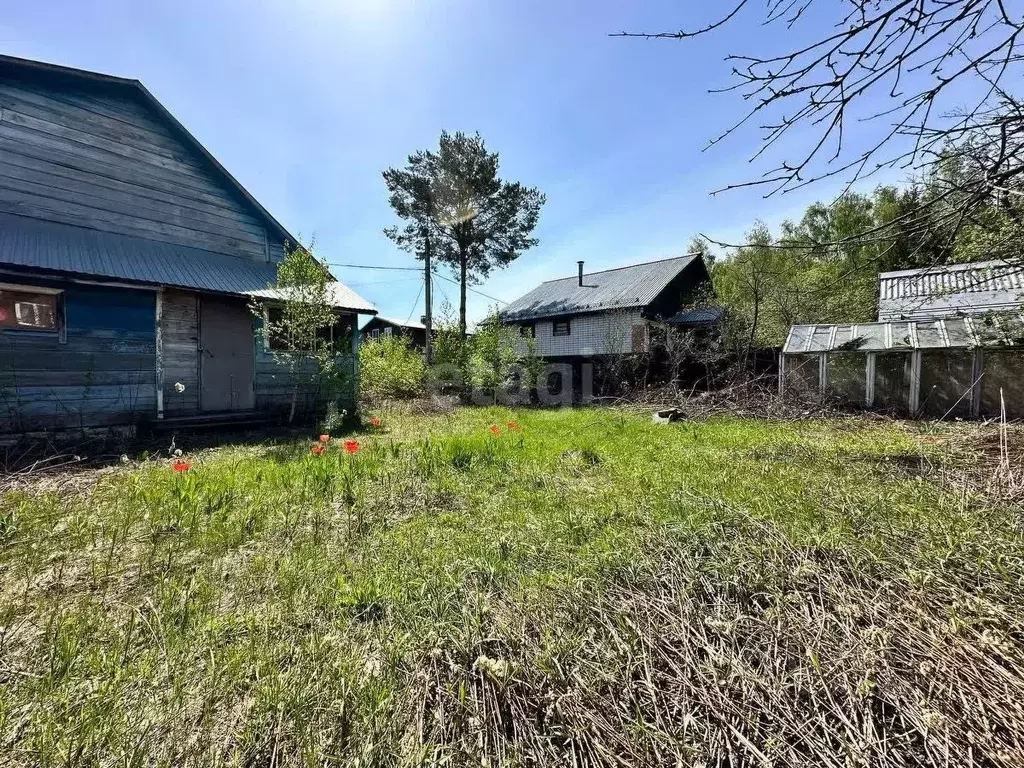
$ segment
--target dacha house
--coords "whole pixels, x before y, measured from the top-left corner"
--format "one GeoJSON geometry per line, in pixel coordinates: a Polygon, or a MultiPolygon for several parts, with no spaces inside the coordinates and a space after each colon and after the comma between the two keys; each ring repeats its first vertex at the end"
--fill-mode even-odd
{"type": "MultiPolygon", "coordinates": [[[[285,244],[298,242],[138,81],[8,57],[0,57],[0,432],[77,427],[260,418],[291,406],[291,383],[263,342],[250,302],[262,299],[273,312],[276,270],[285,253],[285,244]]],[[[351,372],[344,400],[356,402],[358,314],[375,314],[374,306],[338,282],[330,286],[338,320],[332,332],[339,365],[351,372]]],[[[300,408],[318,408],[318,393],[303,391],[300,408]]]]}

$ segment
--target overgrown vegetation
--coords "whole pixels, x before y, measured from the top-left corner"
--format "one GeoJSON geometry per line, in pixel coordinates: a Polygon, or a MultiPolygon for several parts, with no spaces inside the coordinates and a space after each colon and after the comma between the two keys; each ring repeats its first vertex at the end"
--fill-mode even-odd
{"type": "Polygon", "coordinates": [[[388,397],[413,397],[422,393],[425,381],[426,366],[421,351],[413,347],[410,338],[402,334],[366,339],[360,346],[360,380],[363,395],[373,398],[388,397]]]}
{"type": "Polygon", "coordinates": [[[250,310],[258,320],[263,347],[287,373],[291,394],[289,423],[295,420],[300,392],[313,397],[314,404],[322,403],[330,410],[329,418],[334,419],[339,411],[338,398],[352,384],[349,368],[337,365],[337,356],[343,350],[350,350],[351,327],[339,322],[332,299],[332,277],[326,264],[314,255],[312,247],[286,245],[285,257],[277,267],[275,285],[268,286],[267,295],[251,300],[250,310]]]}
{"type": "Polygon", "coordinates": [[[878,272],[984,260],[1000,260],[1016,264],[1024,247],[1024,197],[993,192],[986,205],[975,205],[969,218],[957,218],[956,213],[965,203],[956,191],[959,178],[969,173],[962,159],[953,156],[937,159],[921,179],[900,187],[883,185],[870,194],[848,192],[830,204],[813,203],[798,222],[784,221],[776,234],[761,223],[755,223],[743,244],[721,257],[699,239],[697,248],[710,257],[716,295],[705,302],[728,307],[730,317],[725,333],[730,348],[781,347],[792,323],[869,323],[877,318],[878,272]]]}
{"type": "Polygon", "coordinates": [[[660,427],[624,410],[516,411],[487,407],[429,419],[388,413],[351,454],[332,443],[318,456],[304,443],[200,451],[186,473],[152,460],[101,471],[88,491],[59,494],[28,483],[1,499],[0,750],[9,765],[764,765],[1016,765],[1023,748],[1024,648],[1024,546],[1020,517],[982,467],[984,442],[887,422],[828,420],[783,423],[722,418],[660,427]],[[953,466],[979,468],[977,475],[952,475],[953,466]]]}
{"type": "Polygon", "coordinates": [[[544,363],[538,355],[534,339],[523,335],[518,328],[502,325],[496,310],[478,325],[473,335],[463,339],[459,325],[444,311],[436,324],[434,362],[430,367],[424,363],[422,351],[413,347],[410,340],[403,336],[382,337],[365,341],[360,350],[361,380],[364,393],[372,399],[412,397],[423,393],[428,387],[470,399],[475,391],[477,398],[489,403],[506,402],[502,397],[528,402],[544,363]]]}

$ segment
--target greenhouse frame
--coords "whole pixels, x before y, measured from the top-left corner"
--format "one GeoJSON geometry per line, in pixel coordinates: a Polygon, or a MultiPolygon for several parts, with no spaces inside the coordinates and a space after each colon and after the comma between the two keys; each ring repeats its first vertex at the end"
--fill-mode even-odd
{"type": "Polygon", "coordinates": [[[796,325],[791,328],[780,359],[780,394],[833,399],[847,405],[885,410],[906,415],[941,418],[960,417],[1024,417],[1024,314],[1018,311],[936,319],[832,325],[796,325]]]}

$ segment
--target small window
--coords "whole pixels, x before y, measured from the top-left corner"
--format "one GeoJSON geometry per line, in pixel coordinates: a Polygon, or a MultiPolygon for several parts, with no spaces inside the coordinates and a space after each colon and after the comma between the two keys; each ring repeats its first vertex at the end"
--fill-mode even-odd
{"type": "Polygon", "coordinates": [[[58,331],[57,302],[60,293],[43,289],[38,292],[31,287],[25,286],[0,286],[0,330],[58,331]]]}
{"type": "Polygon", "coordinates": [[[386,327],[383,329],[383,333],[384,337],[390,338],[393,334],[393,329],[390,327],[386,327]]]}
{"type": "Polygon", "coordinates": [[[534,338],[536,337],[536,328],[535,324],[531,323],[520,326],[520,332],[523,337],[534,338]]]}
{"type": "Polygon", "coordinates": [[[555,321],[552,325],[552,335],[556,337],[565,336],[571,336],[571,331],[570,322],[566,320],[564,321],[555,321]]]}

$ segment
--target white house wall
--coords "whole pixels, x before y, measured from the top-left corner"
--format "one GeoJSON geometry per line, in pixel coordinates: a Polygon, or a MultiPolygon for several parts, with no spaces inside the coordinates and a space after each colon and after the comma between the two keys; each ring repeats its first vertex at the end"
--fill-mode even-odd
{"type": "Polygon", "coordinates": [[[553,320],[539,320],[535,322],[535,335],[537,354],[543,357],[586,356],[633,352],[632,343],[633,326],[638,325],[644,326],[646,343],[646,322],[641,315],[640,309],[572,316],[568,317],[571,333],[567,336],[553,336],[553,320]]]}

